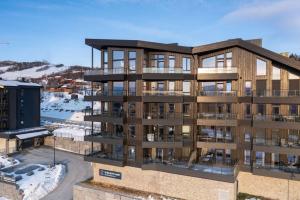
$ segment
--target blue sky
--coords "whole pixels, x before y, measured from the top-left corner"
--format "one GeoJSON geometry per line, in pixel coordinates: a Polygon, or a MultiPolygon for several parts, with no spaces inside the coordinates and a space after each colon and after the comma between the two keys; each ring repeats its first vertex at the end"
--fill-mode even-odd
{"type": "Polygon", "coordinates": [[[0,0],[0,56],[0,60],[12,60],[23,61],[46,60],[54,64],[62,63],[68,65],[78,64],[83,65],[90,65],[90,48],[83,44],[85,38],[135,39],[169,43],[176,42],[182,45],[194,46],[234,38],[242,38],[246,39],[257,38],[263,38],[263,46],[277,52],[294,52],[300,54],[300,0],[166,0],[0,0]],[[1,44],[8,41],[9,45],[1,44]]]}

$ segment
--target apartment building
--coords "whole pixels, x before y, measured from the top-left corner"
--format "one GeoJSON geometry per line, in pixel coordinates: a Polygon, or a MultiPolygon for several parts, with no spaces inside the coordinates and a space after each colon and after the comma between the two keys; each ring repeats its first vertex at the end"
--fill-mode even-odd
{"type": "Polygon", "coordinates": [[[91,109],[86,110],[85,121],[102,124],[92,128],[90,135],[85,136],[85,140],[97,145],[90,154],[85,156],[85,160],[93,163],[94,175],[93,182],[102,182],[116,186],[184,199],[235,199],[238,192],[248,193],[269,198],[290,199],[300,198],[300,192],[294,188],[300,187],[300,119],[299,115],[300,93],[300,63],[264,48],[260,39],[252,40],[235,39],[193,47],[186,47],[175,44],[168,44],[131,40],[86,39],[85,43],[92,48],[92,69],[85,73],[84,79],[91,82],[91,90],[87,91],[85,100],[91,102],[91,109]],[[101,102],[101,109],[93,109],[94,102],[101,102]]]}
{"type": "Polygon", "coordinates": [[[48,134],[48,133],[45,129],[40,127],[40,92],[41,86],[37,84],[23,81],[16,81],[0,80],[0,153],[12,153],[14,152],[30,146],[39,145],[42,143],[42,137],[48,134]]]}

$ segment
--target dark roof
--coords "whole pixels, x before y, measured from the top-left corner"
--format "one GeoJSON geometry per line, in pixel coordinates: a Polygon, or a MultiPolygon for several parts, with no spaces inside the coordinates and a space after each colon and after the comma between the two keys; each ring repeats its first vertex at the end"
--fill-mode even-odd
{"type": "Polygon", "coordinates": [[[230,39],[232,40],[228,40],[220,42],[194,47],[192,51],[193,54],[199,54],[211,52],[222,49],[224,49],[232,47],[239,47],[245,49],[249,51],[257,54],[263,57],[265,57],[271,60],[279,63],[293,68],[297,70],[300,70],[300,62],[296,61],[293,60],[289,58],[274,52],[259,46],[244,40],[240,39],[230,39]]]}
{"type": "Polygon", "coordinates": [[[175,43],[169,44],[160,43],[152,42],[137,40],[124,40],[104,39],[85,39],[85,44],[100,50],[101,48],[110,47],[126,47],[131,48],[129,47],[136,48],[142,48],[155,50],[164,51],[176,52],[180,53],[191,54],[192,52],[192,47],[179,46],[179,45],[175,43]]]}

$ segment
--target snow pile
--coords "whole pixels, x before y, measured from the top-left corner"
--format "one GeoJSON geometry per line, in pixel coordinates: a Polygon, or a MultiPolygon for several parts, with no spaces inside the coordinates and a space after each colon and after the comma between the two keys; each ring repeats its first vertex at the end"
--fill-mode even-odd
{"type": "Polygon", "coordinates": [[[57,129],[53,132],[55,136],[60,137],[69,138],[73,138],[75,142],[76,141],[84,141],[85,130],[84,128],[79,126],[74,125],[72,126],[59,128],[57,129]]]}
{"type": "Polygon", "coordinates": [[[40,167],[32,171],[33,173],[32,175],[26,174],[22,174],[22,179],[18,181],[17,180],[17,184],[20,186],[19,187],[23,192],[24,196],[23,200],[37,200],[42,198],[48,194],[56,188],[60,182],[64,177],[65,173],[65,166],[60,164],[53,167],[48,167],[44,165],[36,165],[40,167]]]}
{"type": "MultiPolygon", "coordinates": [[[[83,101],[85,95],[81,94],[76,94],[78,95],[78,99],[71,99],[71,95],[67,93],[63,92],[44,92],[42,97],[41,110],[41,116],[43,117],[47,117],[66,120],[79,121],[84,121],[84,114],[83,110],[87,108],[87,107],[91,107],[91,102],[83,101]]],[[[94,106],[95,108],[96,109],[100,107],[100,103],[99,103],[94,106]]]]}
{"type": "Polygon", "coordinates": [[[18,77],[33,78],[39,78],[46,75],[49,75],[67,70],[70,67],[65,66],[61,67],[57,67],[54,65],[44,65],[40,66],[34,67],[31,68],[18,71],[7,71],[11,66],[5,66],[0,68],[1,71],[5,73],[0,74],[0,77],[4,79],[10,80],[14,80],[18,77]]]}
{"type": "Polygon", "coordinates": [[[3,155],[0,155],[0,169],[3,170],[3,169],[18,165],[20,164],[20,161],[13,158],[7,157],[3,155]]]}

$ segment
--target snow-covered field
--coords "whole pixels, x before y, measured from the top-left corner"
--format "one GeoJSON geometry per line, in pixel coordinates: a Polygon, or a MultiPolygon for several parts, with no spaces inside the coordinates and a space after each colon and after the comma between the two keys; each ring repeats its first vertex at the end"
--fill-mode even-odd
{"type": "MultiPolygon", "coordinates": [[[[77,94],[78,96],[78,100],[71,99],[71,95],[67,93],[59,92],[53,93],[55,92],[43,92],[42,98],[41,109],[41,116],[44,117],[48,117],[65,120],[80,121],[84,121],[84,112],[82,112],[85,108],[90,107],[91,107],[91,103],[89,102],[83,101],[85,95],[81,94],[77,94]]],[[[99,105],[101,104],[98,104],[94,105],[96,109],[101,106],[99,105]]]]}
{"type": "Polygon", "coordinates": [[[4,197],[0,197],[0,200],[10,200],[4,197]]]}
{"type": "Polygon", "coordinates": [[[0,169],[2,170],[9,167],[15,166],[20,164],[21,163],[17,160],[9,157],[3,156],[5,155],[0,155],[0,169]]]}
{"type": "Polygon", "coordinates": [[[23,70],[19,71],[14,71],[8,72],[7,70],[13,66],[9,66],[1,67],[0,70],[5,73],[1,74],[0,75],[1,78],[9,80],[14,80],[19,77],[38,78],[43,76],[44,75],[48,75],[59,72],[67,70],[70,67],[66,66],[61,67],[57,67],[54,65],[41,65],[43,66],[39,66],[28,69],[23,70]],[[46,69],[45,68],[46,66],[50,66],[46,69]]]}
{"type": "Polygon", "coordinates": [[[22,179],[16,182],[24,193],[24,197],[23,200],[38,200],[42,198],[55,189],[63,178],[65,173],[65,166],[60,164],[54,167],[50,167],[43,165],[31,165],[37,167],[36,169],[32,170],[33,174],[29,176],[29,174],[22,174],[22,179]]]}

